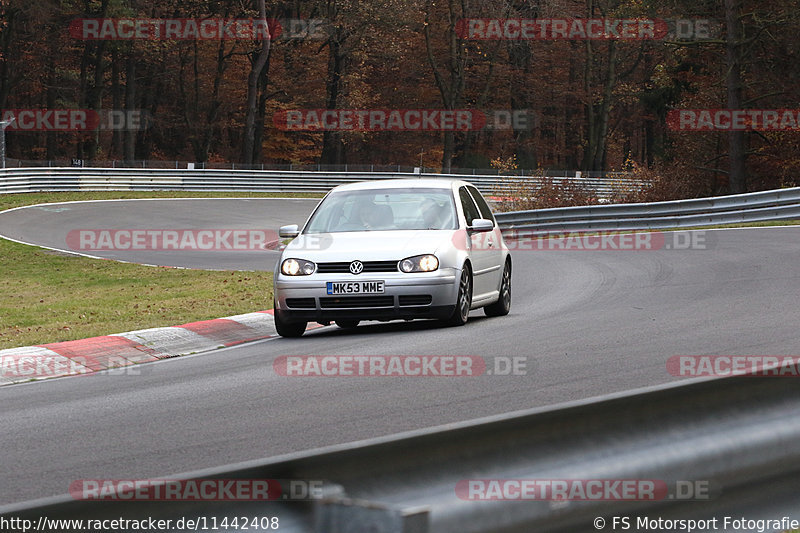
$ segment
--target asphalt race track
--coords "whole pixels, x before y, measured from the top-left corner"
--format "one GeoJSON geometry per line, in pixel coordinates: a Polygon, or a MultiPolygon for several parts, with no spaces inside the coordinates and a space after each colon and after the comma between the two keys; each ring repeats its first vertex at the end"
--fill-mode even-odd
{"type": "Polygon", "coordinates": [[[104,249],[98,250],[85,250],[80,247],[80,240],[67,240],[71,230],[182,230],[186,229],[207,230],[265,230],[275,239],[280,225],[293,223],[302,224],[320,199],[276,199],[254,198],[209,200],[181,199],[128,200],[50,204],[17,209],[0,213],[0,235],[23,242],[99,257],[155,265],[209,269],[272,270],[279,254],[271,251],[207,251],[145,250],[129,251],[104,249]]]}
{"type": "MultiPolygon", "coordinates": [[[[674,381],[665,366],[672,355],[800,355],[797,325],[800,321],[800,227],[703,231],[704,247],[688,249],[576,251],[562,250],[514,251],[513,308],[508,317],[487,319],[477,310],[463,328],[443,328],[433,321],[368,323],[350,332],[332,326],[315,330],[298,339],[277,339],[136,367],[138,375],[103,374],[0,387],[1,459],[0,505],[67,492],[70,482],[80,479],[130,479],[149,478],[357,440],[674,381]],[[455,378],[302,378],[278,376],[271,365],[279,355],[474,355],[486,357],[492,370],[495,357],[527,357],[526,375],[455,378]]],[[[0,235],[63,249],[67,231],[78,228],[276,228],[282,223],[302,222],[314,201],[260,200],[171,200],[85,203],[23,209],[0,215],[0,235]]],[[[207,268],[272,269],[275,252],[257,252],[173,254],[144,252],[129,256],[119,252],[114,258],[147,263],[207,268]]]]}

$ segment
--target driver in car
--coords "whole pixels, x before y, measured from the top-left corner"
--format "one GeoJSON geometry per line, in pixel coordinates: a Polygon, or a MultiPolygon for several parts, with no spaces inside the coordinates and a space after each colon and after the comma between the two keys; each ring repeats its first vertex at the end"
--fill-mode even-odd
{"type": "Polygon", "coordinates": [[[446,214],[445,210],[434,200],[429,198],[429,199],[424,200],[421,206],[421,210],[422,218],[427,229],[441,229],[443,225],[446,214]]]}
{"type": "Polygon", "coordinates": [[[382,212],[379,206],[372,201],[368,201],[362,203],[357,206],[356,219],[366,230],[375,229],[385,225],[386,223],[383,219],[382,212]]]}

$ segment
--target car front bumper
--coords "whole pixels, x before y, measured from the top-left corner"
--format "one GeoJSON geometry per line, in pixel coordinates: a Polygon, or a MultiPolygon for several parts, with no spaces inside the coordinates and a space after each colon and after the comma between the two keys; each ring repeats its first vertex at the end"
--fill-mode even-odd
{"type": "Polygon", "coordinates": [[[383,320],[425,318],[447,319],[455,309],[460,271],[453,268],[445,268],[429,273],[372,273],[355,276],[338,274],[315,274],[305,277],[290,277],[279,274],[275,280],[275,311],[284,322],[314,321],[324,323],[339,320],[383,320]],[[349,282],[353,281],[384,281],[384,292],[380,294],[360,295],[342,295],[332,296],[327,294],[327,282],[349,282]]]}

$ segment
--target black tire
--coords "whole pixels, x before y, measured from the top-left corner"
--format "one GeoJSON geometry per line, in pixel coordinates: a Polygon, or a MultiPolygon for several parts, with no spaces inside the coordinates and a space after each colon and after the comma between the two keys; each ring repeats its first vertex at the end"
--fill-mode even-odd
{"type": "Polygon", "coordinates": [[[497,302],[484,307],[484,312],[486,316],[492,317],[503,316],[509,313],[511,305],[511,264],[507,260],[502,276],[499,298],[497,302]]]}
{"type": "Polygon", "coordinates": [[[292,338],[301,337],[305,331],[308,322],[285,322],[281,317],[280,312],[276,310],[274,317],[275,321],[276,330],[279,335],[283,337],[292,338]]]}
{"type": "Polygon", "coordinates": [[[360,321],[358,320],[348,320],[336,320],[335,322],[337,326],[343,329],[351,329],[355,328],[359,325],[360,321]]]}
{"type": "Polygon", "coordinates": [[[472,301],[472,277],[469,265],[465,264],[460,277],[458,294],[456,304],[453,313],[445,322],[448,326],[461,326],[467,323],[472,301]]]}

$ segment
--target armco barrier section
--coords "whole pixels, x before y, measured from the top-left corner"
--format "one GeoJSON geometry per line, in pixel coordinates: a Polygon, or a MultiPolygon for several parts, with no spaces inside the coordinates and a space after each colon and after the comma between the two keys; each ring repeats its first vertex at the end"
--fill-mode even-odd
{"type": "Polygon", "coordinates": [[[1,516],[25,518],[36,524],[39,517],[72,519],[204,517],[208,524],[239,516],[280,517],[280,531],[311,533],[406,533],[567,532],[624,529],[610,526],[615,517],[666,519],[722,520],[724,516],[777,520],[785,516],[800,520],[800,389],[791,377],[737,377],[668,385],[491,418],[412,433],[176,476],[167,479],[240,479],[281,480],[286,488],[294,480],[319,480],[315,497],[301,501],[243,502],[141,502],[129,498],[99,502],[65,496],[0,508],[1,516]],[[616,480],[648,481],[667,489],[635,502],[621,490],[604,492],[600,498],[573,496],[563,499],[523,497],[518,489],[499,493],[483,489],[471,493],[467,488],[475,480],[489,481],[616,480]],[[606,525],[594,529],[599,517],[606,525]]]}
{"type": "MultiPolygon", "coordinates": [[[[145,190],[236,191],[261,192],[296,192],[323,193],[338,185],[359,181],[374,179],[437,177],[456,179],[465,179],[473,183],[485,194],[507,194],[521,183],[536,183],[544,179],[539,177],[483,176],[452,174],[434,174],[354,172],[273,171],[202,169],[75,168],[69,167],[31,167],[0,170],[0,193],[52,191],[145,190]]],[[[595,177],[547,178],[559,183],[564,180],[580,184],[600,197],[606,197],[620,188],[632,188],[641,186],[638,181],[627,178],[625,174],[611,174],[605,177],[595,177]]]]}
{"type": "Polygon", "coordinates": [[[727,224],[800,219],[800,187],[727,196],[649,203],[582,206],[498,213],[496,217],[501,226],[538,233],[574,231],[652,229],[659,229],[727,224]]]}
{"type": "MultiPolygon", "coordinates": [[[[426,177],[464,179],[476,185],[485,195],[513,194],[521,184],[538,182],[543,178],[504,176],[482,176],[451,174],[375,173],[288,171],[154,169],[45,167],[0,170],[0,193],[37,192],[47,191],[164,190],[227,192],[325,193],[335,186],[364,180],[426,177]]],[[[535,233],[678,228],[722,224],[800,219],[800,187],[745,194],[655,203],[596,205],[498,213],[497,218],[501,226],[535,233]]],[[[580,183],[599,198],[607,198],[617,191],[641,187],[640,183],[621,174],[603,177],[548,178],[557,183],[564,181],[580,183]]]]}

